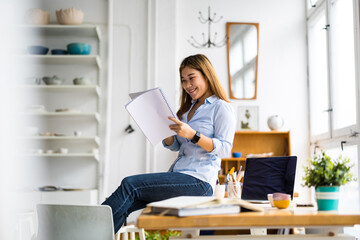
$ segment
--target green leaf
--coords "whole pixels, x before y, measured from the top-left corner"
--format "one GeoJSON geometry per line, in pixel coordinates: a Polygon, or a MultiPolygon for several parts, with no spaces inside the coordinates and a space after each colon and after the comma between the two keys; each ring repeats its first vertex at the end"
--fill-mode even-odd
{"type": "Polygon", "coordinates": [[[313,187],[317,188],[319,186],[340,186],[345,184],[351,181],[357,181],[350,172],[354,165],[355,164],[350,164],[350,159],[342,156],[340,156],[336,159],[331,159],[322,149],[319,153],[314,155],[313,158],[308,160],[308,166],[303,166],[304,170],[304,174],[303,178],[304,182],[303,186],[313,187]]]}

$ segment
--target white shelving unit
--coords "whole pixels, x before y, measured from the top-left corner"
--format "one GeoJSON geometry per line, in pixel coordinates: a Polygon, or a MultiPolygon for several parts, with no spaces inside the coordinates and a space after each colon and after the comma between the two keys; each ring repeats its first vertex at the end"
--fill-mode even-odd
{"type": "Polygon", "coordinates": [[[42,113],[23,113],[21,114],[25,117],[55,117],[60,118],[58,117],[79,118],[83,118],[94,119],[98,122],[100,122],[100,115],[97,113],[91,113],[73,112],[46,112],[42,113]]]}
{"type": "Polygon", "coordinates": [[[21,77],[35,77],[39,78],[56,75],[66,81],[61,85],[31,85],[19,84],[18,88],[28,99],[29,106],[40,105],[45,107],[45,111],[33,111],[26,109],[18,113],[19,117],[26,119],[27,127],[38,128],[38,133],[30,136],[26,134],[18,139],[23,142],[26,149],[22,149],[21,157],[24,161],[24,167],[30,166],[34,173],[28,172],[24,179],[27,184],[23,193],[30,199],[28,208],[32,208],[38,203],[75,204],[98,204],[100,178],[101,180],[100,165],[101,159],[100,108],[102,68],[101,59],[101,35],[100,28],[95,25],[56,25],[34,26],[20,25],[16,29],[30,36],[25,42],[24,50],[29,45],[40,45],[49,47],[49,54],[43,55],[19,54],[14,56],[18,63],[26,65],[29,70],[24,72],[21,77]],[[92,47],[91,55],[51,55],[50,51],[55,48],[66,49],[66,45],[73,42],[80,42],[89,43],[92,47]],[[61,188],[67,186],[73,187],[74,191],[63,191],[43,192],[38,189],[44,186],[53,186],[61,188]],[[73,85],[72,80],[80,76],[93,78],[93,83],[89,85],[73,85]],[[55,149],[67,148],[69,153],[60,153],[55,149]],[[45,132],[57,133],[57,135],[46,136],[45,132]],[[82,136],[74,136],[75,131],[82,132],[82,136]],[[39,149],[41,153],[32,153],[33,149],[39,149]],[[71,109],[68,111],[55,111],[64,108],[71,109]]]}
{"type": "Polygon", "coordinates": [[[101,69],[101,64],[100,57],[96,55],[18,55],[18,62],[28,64],[85,64],[94,65],[101,69]]]}
{"type": "Polygon", "coordinates": [[[47,92],[54,91],[61,92],[65,91],[69,92],[70,91],[79,92],[86,91],[92,93],[90,92],[95,92],[99,98],[101,94],[100,87],[96,85],[48,85],[23,85],[25,86],[20,86],[20,89],[24,91],[33,91],[31,92],[40,91],[49,91],[47,92]]]}

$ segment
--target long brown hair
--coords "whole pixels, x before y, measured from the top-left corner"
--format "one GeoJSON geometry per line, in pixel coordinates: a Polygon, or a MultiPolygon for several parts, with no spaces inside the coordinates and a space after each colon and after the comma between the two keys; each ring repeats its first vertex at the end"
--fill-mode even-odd
{"type": "MultiPolygon", "coordinates": [[[[196,55],[188,56],[182,62],[179,68],[180,76],[181,80],[181,73],[184,68],[187,67],[194,69],[200,72],[204,77],[207,82],[208,82],[211,93],[215,95],[220,99],[225,100],[223,101],[229,102],[224,89],[221,84],[215,71],[210,61],[206,56],[201,54],[196,55]]],[[[190,108],[192,103],[191,102],[191,98],[189,94],[183,89],[182,90],[180,101],[180,107],[177,113],[178,118],[181,119],[182,115],[187,112],[190,108]]]]}

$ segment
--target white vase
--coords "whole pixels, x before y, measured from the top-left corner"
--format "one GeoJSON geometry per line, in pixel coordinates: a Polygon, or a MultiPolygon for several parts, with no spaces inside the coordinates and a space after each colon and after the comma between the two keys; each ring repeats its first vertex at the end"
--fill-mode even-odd
{"type": "Polygon", "coordinates": [[[283,126],[284,122],[281,116],[277,115],[273,115],[269,117],[267,121],[268,126],[271,130],[276,131],[278,130],[283,126]]]}

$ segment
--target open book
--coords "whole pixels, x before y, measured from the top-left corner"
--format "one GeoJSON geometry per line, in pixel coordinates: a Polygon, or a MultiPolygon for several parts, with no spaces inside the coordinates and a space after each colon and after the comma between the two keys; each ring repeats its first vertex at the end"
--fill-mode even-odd
{"type": "Polygon", "coordinates": [[[149,90],[141,92],[131,93],[129,94],[132,100],[124,106],[147,138],[152,144],[154,146],[165,138],[177,134],[169,129],[169,125],[173,124],[175,123],[168,119],[169,115],[177,119],[176,115],[170,106],[168,101],[163,91],[159,88],[154,88],[149,90]]]}
{"type": "Polygon", "coordinates": [[[242,211],[256,211],[261,212],[265,210],[262,207],[237,198],[217,198],[213,197],[191,196],[180,196],[148,204],[147,206],[151,207],[151,212],[154,213],[164,215],[173,215],[181,217],[189,216],[202,215],[227,214],[234,214],[238,213],[242,211]]]}

